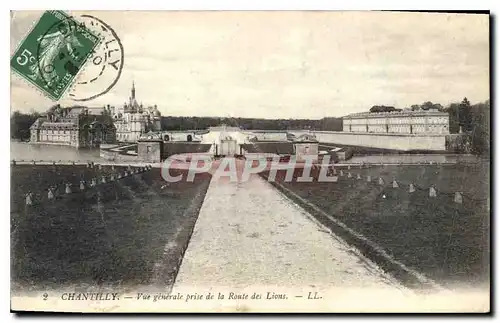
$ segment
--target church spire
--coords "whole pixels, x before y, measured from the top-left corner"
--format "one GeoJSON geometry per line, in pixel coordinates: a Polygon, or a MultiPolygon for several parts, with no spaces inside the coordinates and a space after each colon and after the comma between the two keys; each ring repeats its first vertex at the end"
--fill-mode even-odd
{"type": "Polygon", "coordinates": [[[134,80],[132,84],[131,97],[133,99],[135,99],[135,85],[134,80]]]}

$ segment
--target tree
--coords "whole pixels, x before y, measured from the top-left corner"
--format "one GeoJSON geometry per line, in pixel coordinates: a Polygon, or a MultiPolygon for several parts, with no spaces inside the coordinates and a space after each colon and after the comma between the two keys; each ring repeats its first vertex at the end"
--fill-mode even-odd
{"type": "Polygon", "coordinates": [[[490,145],[491,141],[490,128],[490,104],[489,100],[485,101],[485,102],[476,104],[471,107],[471,117],[472,153],[479,155],[486,156],[490,154],[490,145]]]}
{"type": "Polygon", "coordinates": [[[470,103],[466,97],[462,100],[462,101],[459,106],[459,125],[462,127],[463,131],[471,131],[472,129],[472,122],[471,107],[470,103]]]}
{"type": "Polygon", "coordinates": [[[471,150],[473,154],[487,156],[490,152],[490,144],[491,140],[490,133],[490,104],[489,100],[471,106],[467,98],[465,98],[459,103],[453,103],[443,110],[449,113],[450,123],[450,133],[458,133],[461,125],[463,131],[469,132],[468,136],[471,136],[471,150]]]}
{"type": "Polygon", "coordinates": [[[449,129],[450,133],[457,133],[459,132],[460,124],[459,120],[460,108],[459,110],[460,104],[458,103],[453,103],[443,110],[446,112],[448,112],[449,116],[449,129]]]}
{"type": "Polygon", "coordinates": [[[434,104],[432,102],[428,101],[426,102],[425,102],[421,105],[421,109],[424,110],[428,110],[434,107],[434,104]]]}
{"type": "Polygon", "coordinates": [[[25,114],[15,110],[11,117],[11,138],[13,139],[28,140],[30,137],[30,128],[33,123],[40,117],[40,114],[36,112],[28,114],[25,114]]]}
{"type": "Polygon", "coordinates": [[[426,101],[428,102],[425,102],[419,107],[423,110],[438,109],[436,110],[443,111],[443,106],[441,104],[437,103],[435,104],[430,101],[426,101]]]}
{"type": "Polygon", "coordinates": [[[396,110],[393,106],[375,105],[370,109],[370,112],[374,113],[379,112],[389,112],[396,111],[396,110]]]}

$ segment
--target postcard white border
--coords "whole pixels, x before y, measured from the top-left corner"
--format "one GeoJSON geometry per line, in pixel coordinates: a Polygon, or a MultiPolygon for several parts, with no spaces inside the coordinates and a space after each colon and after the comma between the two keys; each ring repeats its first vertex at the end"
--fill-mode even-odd
{"type": "MultiPolygon", "coordinates": [[[[258,0],[239,2],[232,0],[221,1],[185,0],[181,1],[133,0],[112,1],[88,0],[83,3],[58,0],[43,1],[27,0],[12,2],[1,2],[1,7],[6,6],[2,11],[5,18],[9,15],[9,20],[3,19],[0,31],[3,46],[9,46],[10,32],[10,10],[44,10],[48,8],[54,8],[66,10],[80,10],[84,9],[99,10],[257,10],[392,10],[396,9],[405,10],[468,10],[475,9],[490,10],[494,13],[498,14],[499,1],[492,1],[477,0],[472,2],[463,0],[447,1],[424,0],[414,1],[375,1],[345,1],[309,0],[305,1],[289,0],[258,0]]],[[[9,313],[10,293],[10,262],[6,260],[10,258],[10,239],[9,234],[10,218],[9,213],[3,216],[2,235],[2,280],[1,289],[2,319],[13,320],[17,317],[9,313]]],[[[0,67],[3,71],[1,80],[2,84],[1,89],[8,110],[4,112],[6,117],[1,119],[2,125],[0,129],[4,138],[10,137],[10,69],[8,64],[10,49],[3,49],[0,53],[5,56],[0,67]]],[[[0,170],[1,174],[2,206],[10,206],[10,169],[3,166],[0,170]]],[[[2,151],[6,152],[3,156],[5,165],[9,165],[10,154],[9,141],[3,139],[0,143],[2,151]]],[[[104,321],[107,317],[100,318],[95,316],[79,318],[88,321],[104,321]]],[[[364,317],[338,317],[334,320],[360,320],[364,317]]],[[[24,318],[27,322],[34,319],[48,320],[53,321],[53,317],[24,318]]],[[[261,321],[280,319],[276,318],[253,317],[261,321]]],[[[436,317],[426,317],[425,319],[430,321],[444,319],[436,317]]],[[[498,113],[495,113],[495,124],[500,124],[498,113]]],[[[494,231],[498,230],[499,221],[496,219],[494,231]]],[[[495,190],[495,200],[499,200],[499,192],[495,190]]],[[[179,319],[203,319],[202,317],[192,318],[183,317],[179,319]]],[[[142,321],[144,317],[127,318],[142,321]]],[[[498,143],[493,140],[494,152],[498,143]]],[[[232,317],[228,319],[235,320],[242,317],[232,317]]],[[[180,318],[178,317],[170,317],[169,320],[180,318]]],[[[121,320],[125,317],[114,317],[121,320]]],[[[495,183],[499,175],[495,175],[495,183]]],[[[492,75],[495,75],[495,71],[491,70],[492,75]]],[[[377,319],[387,319],[382,316],[377,319]]],[[[455,319],[453,316],[446,319],[455,319]]],[[[492,251],[497,250],[493,246],[492,251]]],[[[306,316],[301,318],[307,320],[306,316]]],[[[498,305],[493,307],[498,309],[498,305]]]]}

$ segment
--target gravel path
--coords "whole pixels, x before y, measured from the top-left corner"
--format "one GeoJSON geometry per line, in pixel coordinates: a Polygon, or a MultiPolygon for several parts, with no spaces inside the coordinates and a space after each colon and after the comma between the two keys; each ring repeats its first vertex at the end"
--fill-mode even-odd
{"type": "MultiPolygon", "coordinates": [[[[204,289],[223,288],[240,289],[259,286],[278,286],[284,288],[315,288],[328,289],[336,287],[404,290],[397,282],[387,276],[373,264],[361,256],[353,249],[340,240],[315,221],[311,216],[255,174],[246,182],[230,182],[227,177],[213,178],[207,193],[175,283],[173,291],[193,288],[204,289]]],[[[237,161],[237,167],[241,168],[241,163],[237,161]]]]}

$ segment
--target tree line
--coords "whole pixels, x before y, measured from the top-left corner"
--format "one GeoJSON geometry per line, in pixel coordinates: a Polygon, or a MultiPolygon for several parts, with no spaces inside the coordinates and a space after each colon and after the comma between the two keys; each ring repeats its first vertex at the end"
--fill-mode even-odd
{"type": "MultiPolygon", "coordinates": [[[[342,131],[342,118],[326,118],[314,120],[308,119],[273,119],[251,118],[204,117],[162,116],[161,119],[161,125],[163,130],[195,130],[193,129],[203,130],[207,128],[224,124],[228,126],[239,127],[246,130],[280,130],[303,129],[330,131],[342,131]]],[[[11,139],[29,140],[30,136],[30,127],[38,118],[43,116],[47,117],[60,112],[63,116],[65,109],[58,106],[53,106],[43,115],[37,112],[29,113],[22,113],[16,110],[11,116],[11,139]]]]}
{"type": "Polygon", "coordinates": [[[167,130],[205,129],[224,124],[228,126],[237,127],[246,130],[284,130],[300,129],[342,131],[342,118],[307,119],[273,119],[251,118],[206,117],[187,117],[165,116],[161,119],[162,129],[167,130]]]}
{"type": "Polygon", "coordinates": [[[490,117],[491,113],[489,100],[472,105],[466,97],[459,103],[453,103],[442,110],[449,113],[450,120],[450,124],[449,128],[451,133],[458,133],[460,129],[471,137],[472,153],[485,156],[490,154],[490,145],[491,141],[490,132],[490,117]]]}
{"type": "MultiPolygon", "coordinates": [[[[205,117],[188,117],[164,116],[161,120],[162,130],[180,130],[205,129],[223,124],[247,130],[281,130],[304,129],[324,131],[342,131],[342,119],[331,117],[319,119],[273,119],[251,118],[205,117]]],[[[445,107],[438,103],[427,102],[413,105],[407,109],[413,111],[435,109],[449,113],[449,127],[450,133],[459,133],[461,128],[463,132],[471,136],[472,149],[474,153],[482,155],[489,154],[490,150],[490,100],[472,105],[466,97],[460,102],[452,103],[445,107]]],[[[30,140],[30,127],[36,119],[59,110],[60,106],[54,106],[49,109],[45,115],[36,112],[28,113],[14,112],[11,116],[11,139],[30,140]]],[[[390,106],[376,105],[371,108],[370,112],[402,111],[390,106]]]]}
{"type": "Polygon", "coordinates": [[[30,139],[30,128],[33,123],[42,115],[36,112],[26,114],[16,111],[11,115],[10,122],[10,129],[11,139],[26,140],[30,139]]]}

